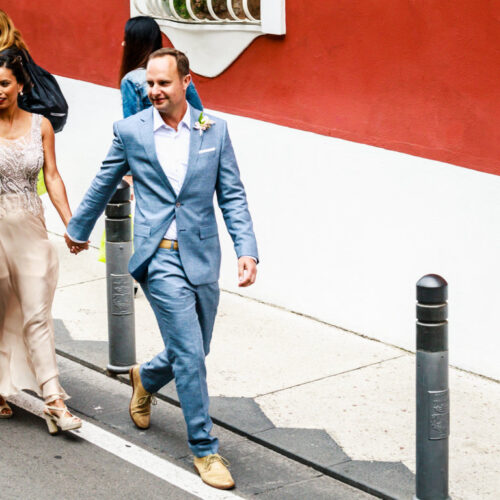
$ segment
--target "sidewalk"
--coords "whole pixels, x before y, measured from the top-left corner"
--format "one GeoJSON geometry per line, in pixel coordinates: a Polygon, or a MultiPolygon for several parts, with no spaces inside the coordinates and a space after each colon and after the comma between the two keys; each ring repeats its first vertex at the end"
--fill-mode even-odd
{"type": "MultiPolygon", "coordinates": [[[[415,450],[415,364],[414,355],[289,312],[223,291],[210,354],[207,359],[212,416],[215,422],[290,457],[379,496],[400,499],[411,499],[414,492],[415,450]]],[[[495,499],[500,491],[500,383],[450,368],[451,416],[450,460],[450,494],[454,500],[495,499]]],[[[105,265],[98,262],[95,248],[74,257],[65,248],[62,238],[50,235],[60,254],[60,277],[53,310],[57,352],[103,371],[108,361],[105,265]]],[[[144,296],[141,292],[135,302],[137,362],[145,361],[163,349],[155,318],[144,296]]],[[[177,402],[175,388],[172,384],[159,395],[168,401],[177,402]]]]}

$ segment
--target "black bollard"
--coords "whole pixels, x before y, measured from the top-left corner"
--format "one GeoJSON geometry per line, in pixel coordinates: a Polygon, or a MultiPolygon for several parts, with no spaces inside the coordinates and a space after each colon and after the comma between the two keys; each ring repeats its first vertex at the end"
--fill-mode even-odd
{"type": "Polygon", "coordinates": [[[132,253],[132,241],[130,195],[130,187],[127,182],[122,181],[109,202],[105,210],[107,291],[108,318],[109,360],[107,370],[113,374],[127,373],[131,366],[136,365],[134,299],[133,292],[133,280],[128,271],[128,263],[132,253]]]}
{"type": "Polygon", "coordinates": [[[449,500],[448,488],[449,402],[448,369],[448,329],[447,282],[440,276],[431,274],[422,277],[417,283],[417,312],[416,335],[417,348],[416,359],[416,500],[449,500]]]}

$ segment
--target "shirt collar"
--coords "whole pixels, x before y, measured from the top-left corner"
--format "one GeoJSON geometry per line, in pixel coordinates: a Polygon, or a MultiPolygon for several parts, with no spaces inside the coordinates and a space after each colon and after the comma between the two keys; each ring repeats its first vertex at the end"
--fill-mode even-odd
{"type": "MultiPolygon", "coordinates": [[[[154,119],[153,128],[154,133],[163,126],[168,129],[173,129],[165,123],[157,109],[153,107],[153,121],[154,119]]],[[[186,111],[180,123],[178,128],[184,126],[189,130],[191,129],[191,117],[190,106],[188,102],[186,111]]]]}

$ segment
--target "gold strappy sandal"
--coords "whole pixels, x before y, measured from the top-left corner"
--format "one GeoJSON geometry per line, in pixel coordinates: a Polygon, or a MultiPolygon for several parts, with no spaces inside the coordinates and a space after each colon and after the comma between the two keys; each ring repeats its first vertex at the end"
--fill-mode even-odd
{"type": "Polygon", "coordinates": [[[50,434],[57,434],[58,430],[66,431],[78,429],[82,426],[82,421],[77,417],[71,415],[67,408],[62,408],[54,406],[50,406],[46,405],[43,412],[48,428],[50,434]],[[61,413],[61,415],[53,414],[53,410],[61,413]]]}

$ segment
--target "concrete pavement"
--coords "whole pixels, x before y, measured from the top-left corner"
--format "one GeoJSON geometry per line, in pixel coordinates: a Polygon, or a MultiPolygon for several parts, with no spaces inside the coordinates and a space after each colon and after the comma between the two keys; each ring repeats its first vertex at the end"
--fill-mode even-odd
{"type": "MultiPolygon", "coordinates": [[[[207,359],[212,417],[221,425],[285,455],[379,496],[389,498],[410,499],[414,493],[415,436],[415,362],[413,354],[259,302],[223,292],[213,338],[211,353],[207,359]]],[[[450,373],[451,414],[450,463],[450,493],[454,499],[494,499],[500,490],[500,438],[498,416],[500,412],[500,383],[451,368],[450,373]]],[[[60,353],[99,370],[104,370],[107,363],[107,326],[105,266],[97,261],[97,251],[92,249],[77,256],[69,255],[60,237],[53,235],[51,239],[59,250],[61,263],[59,284],[53,310],[56,328],[56,347],[60,353]]],[[[144,296],[140,294],[135,302],[137,358],[138,362],[147,360],[163,348],[154,316],[144,296]]],[[[160,397],[173,403],[177,401],[174,385],[160,392],[160,397]]],[[[453,318],[451,314],[450,339],[453,335],[453,318]]]]}

